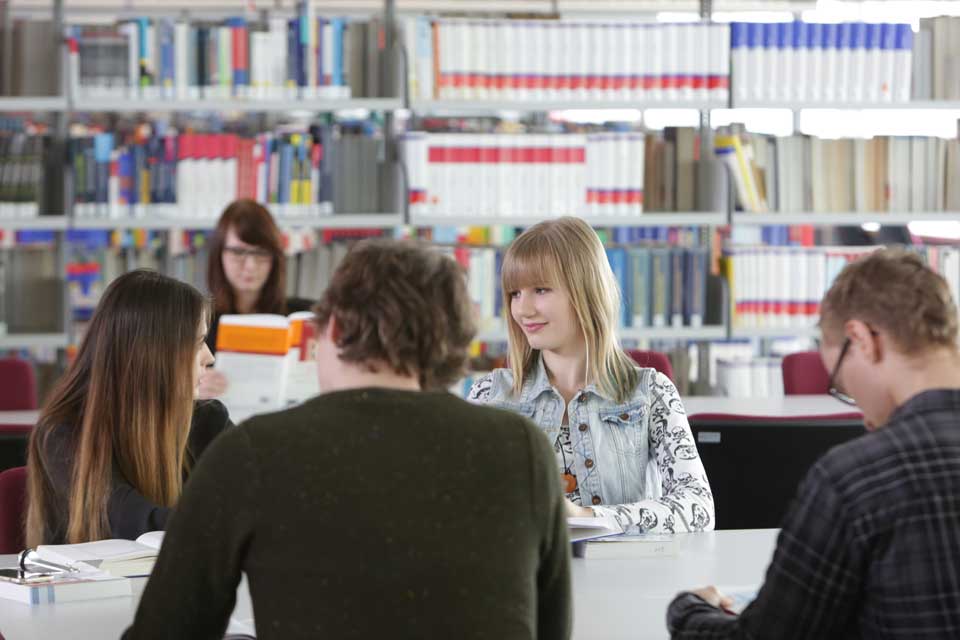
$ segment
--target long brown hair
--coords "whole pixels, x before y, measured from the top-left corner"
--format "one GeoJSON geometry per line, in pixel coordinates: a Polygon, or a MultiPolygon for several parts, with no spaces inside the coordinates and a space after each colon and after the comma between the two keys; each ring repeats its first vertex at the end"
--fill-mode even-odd
{"type": "Polygon", "coordinates": [[[94,314],[75,360],[51,394],[30,437],[28,449],[28,501],[26,535],[28,546],[49,542],[57,517],[56,490],[68,494],[68,517],[65,534],[68,543],[99,540],[110,535],[107,513],[114,464],[126,480],[152,503],[172,507],[180,496],[185,453],[193,408],[193,367],[202,322],[206,322],[207,302],[201,294],[189,285],[154,272],[137,270],[117,278],[106,290],[94,314]],[[52,453],[46,439],[58,428],[69,431],[63,434],[72,468],[71,487],[55,487],[46,459],[52,453]]]}
{"type": "Polygon", "coordinates": [[[223,269],[223,252],[227,234],[230,229],[245,243],[267,250],[272,254],[271,270],[253,310],[258,313],[286,313],[286,261],[283,249],[281,232],[269,211],[255,200],[239,198],[226,207],[219,220],[210,242],[208,266],[208,285],[214,301],[214,308],[219,313],[237,313],[235,295],[223,269]]]}
{"type": "Polygon", "coordinates": [[[514,377],[514,393],[519,394],[527,376],[531,375],[540,355],[538,350],[533,349],[511,314],[512,292],[530,286],[548,286],[560,289],[568,296],[583,334],[587,352],[587,373],[589,380],[610,396],[622,402],[629,398],[639,381],[639,373],[635,364],[619,345],[616,330],[621,298],[619,289],[600,240],[589,224],[578,218],[563,217],[536,224],[517,237],[508,248],[504,256],[501,273],[504,314],[508,329],[508,345],[511,369],[514,377]]]}

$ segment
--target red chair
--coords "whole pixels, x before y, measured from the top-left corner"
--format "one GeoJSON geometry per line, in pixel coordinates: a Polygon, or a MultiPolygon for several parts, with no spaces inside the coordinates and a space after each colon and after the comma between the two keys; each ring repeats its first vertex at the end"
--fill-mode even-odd
{"type": "Polygon", "coordinates": [[[784,357],[782,361],[782,372],[784,391],[785,395],[797,395],[826,394],[829,390],[829,374],[824,367],[818,351],[808,351],[791,354],[784,357]]]}
{"type": "Polygon", "coordinates": [[[11,554],[20,552],[25,548],[24,529],[26,509],[27,473],[26,467],[15,467],[0,473],[0,554],[11,554]]]}
{"type": "Polygon", "coordinates": [[[29,362],[18,358],[2,358],[0,362],[0,411],[27,411],[37,409],[37,397],[35,376],[33,368],[29,362]]]}
{"type": "Polygon", "coordinates": [[[638,350],[633,349],[625,351],[640,367],[650,367],[665,375],[672,381],[674,381],[674,376],[672,366],[667,356],[661,352],[644,350],[638,350]]]}

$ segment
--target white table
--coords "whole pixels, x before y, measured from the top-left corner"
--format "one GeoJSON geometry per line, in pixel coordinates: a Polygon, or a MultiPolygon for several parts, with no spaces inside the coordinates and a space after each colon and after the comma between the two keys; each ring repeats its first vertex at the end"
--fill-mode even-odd
{"type": "MultiPolygon", "coordinates": [[[[729,531],[680,535],[680,550],[676,556],[650,558],[574,559],[572,569],[574,596],[574,638],[581,640],[609,639],[652,640],[667,638],[665,621],[666,607],[678,591],[713,584],[724,586],[758,586],[762,580],[774,547],[777,530],[729,531]]],[[[77,640],[116,639],[132,620],[145,580],[135,580],[135,597],[35,607],[0,599],[0,631],[7,640],[29,640],[51,638],[69,638],[77,640]]],[[[244,620],[252,619],[252,608],[246,584],[241,582],[234,618],[244,620]]],[[[15,556],[0,556],[0,566],[11,566],[15,556]]]]}
{"type": "Polygon", "coordinates": [[[801,395],[766,398],[736,398],[705,396],[684,396],[682,400],[688,416],[707,413],[718,413],[772,417],[807,416],[821,416],[839,414],[861,413],[857,408],[843,403],[828,395],[801,395]]]}
{"type": "Polygon", "coordinates": [[[39,416],[39,411],[0,411],[0,425],[35,425],[39,416]]]}
{"type": "MultiPolygon", "coordinates": [[[[848,413],[857,413],[858,409],[842,403],[828,395],[798,395],[772,398],[734,398],[711,396],[688,396],[681,398],[688,415],[707,413],[722,413],[779,417],[803,415],[824,415],[848,413]]],[[[0,425],[34,425],[39,417],[39,411],[0,411],[0,425]]]]}

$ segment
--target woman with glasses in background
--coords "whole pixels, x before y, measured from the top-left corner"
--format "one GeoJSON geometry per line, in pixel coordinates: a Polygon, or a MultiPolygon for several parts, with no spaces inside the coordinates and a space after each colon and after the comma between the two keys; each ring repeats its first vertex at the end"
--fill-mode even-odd
{"type": "MultiPolygon", "coordinates": [[[[227,206],[220,218],[211,240],[207,276],[214,309],[206,339],[210,351],[215,354],[219,320],[223,314],[269,313],[286,315],[292,312],[309,310],[313,301],[286,296],[286,264],[280,231],[269,211],[262,205],[251,199],[239,199],[227,206]]],[[[213,398],[221,396],[225,392],[229,382],[221,372],[208,368],[201,379],[200,398],[213,398]]]]}

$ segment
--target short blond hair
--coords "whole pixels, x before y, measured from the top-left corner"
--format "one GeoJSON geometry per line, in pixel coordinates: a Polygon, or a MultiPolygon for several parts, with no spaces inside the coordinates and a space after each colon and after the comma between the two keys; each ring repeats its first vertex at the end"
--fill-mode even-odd
{"type": "Polygon", "coordinates": [[[848,264],[837,277],[821,303],[820,327],[826,337],[839,340],[846,322],[853,319],[859,320],[875,328],[884,329],[903,352],[918,352],[934,347],[956,346],[958,334],[957,308],[946,280],[928,267],[916,252],[892,248],[878,250],[848,264]]]}

